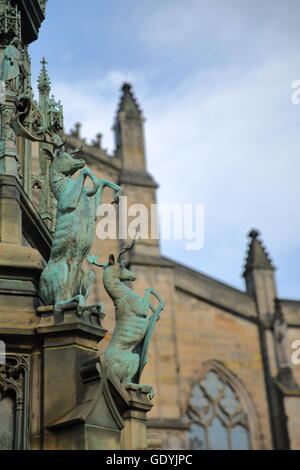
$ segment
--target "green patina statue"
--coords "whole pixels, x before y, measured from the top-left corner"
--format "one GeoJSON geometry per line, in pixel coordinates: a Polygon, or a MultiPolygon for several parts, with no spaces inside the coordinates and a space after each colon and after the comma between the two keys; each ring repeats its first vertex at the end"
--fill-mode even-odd
{"type": "Polygon", "coordinates": [[[19,91],[19,83],[18,78],[20,73],[21,59],[21,54],[19,49],[20,47],[20,42],[19,38],[15,37],[5,49],[4,52],[4,58],[1,67],[1,72],[0,79],[8,84],[17,92],[19,91]]]}
{"type": "MultiPolygon", "coordinates": [[[[104,269],[103,283],[106,290],[113,301],[115,306],[115,316],[116,322],[112,337],[104,354],[105,360],[108,365],[124,385],[133,384],[138,384],[143,370],[147,361],[147,353],[150,340],[155,325],[160,313],[164,307],[164,302],[153,288],[147,288],[144,297],[142,298],[123,282],[136,280],[136,275],[126,268],[126,261],[121,261],[121,256],[132,248],[134,242],[129,246],[122,250],[116,261],[114,255],[110,255],[109,260],[107,264],[99,264],[97,261],[98,256],[87,256],[89,262],[104,269]],[[152,304],[150,298],[152,294],[160,302],[156,308],[152,304]]],[[[149,385],[149,392],[153,395],[152,387],[149,385]]]]}
{"type": "Polygon", "coordinates": [[[92,287],[94,275],[93,271],[85,272],[80,268],[91,248],[95,231],[96,212],[102,198],[103,188],[108,187],[115,191],[114,203],[118,203],[121,187],[105,179],[97,179],[91,170],[85,166],[85,161],[74,157],[78,150],[71,153],[65,152],[63,144],[56,143],[54,152],[44,148],[44,151],[51,160],[50,175],[50,184],[51,190],[57,201],[57,209],[56,222],[51,253],[49,261],[41,276],[40,283],[40,296],[46,305],[54,305],[56,313],[60,311],[67,305],[74,302],[78,303],[77,313],[81,313],[92,287]],[[87,178],[91,180],[93,187],[85,186],[87,178]],[[81,172],[77,178],[71,178],[80,168],[81,172]]]}

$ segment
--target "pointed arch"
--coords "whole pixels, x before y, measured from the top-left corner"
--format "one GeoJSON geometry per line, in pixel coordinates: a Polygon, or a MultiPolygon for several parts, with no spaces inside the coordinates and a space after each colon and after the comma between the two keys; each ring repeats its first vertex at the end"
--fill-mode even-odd
{"type": "Polygon", "coordinates": [[[192,384],[185,417],[190,426],[189,434],[191,447],[207,449],[240,449],[263,449],[261,430],[257,412],[249,394],[241,380],[220,361],[216,360],[211,360],[204,363],[192,384]]]}

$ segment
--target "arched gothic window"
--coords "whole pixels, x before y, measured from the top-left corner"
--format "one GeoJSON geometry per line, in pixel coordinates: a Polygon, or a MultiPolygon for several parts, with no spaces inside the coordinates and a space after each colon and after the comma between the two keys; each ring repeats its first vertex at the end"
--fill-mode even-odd
{"type": "Polygon", "coordinates": [[[216,370],[210,369],[199,383],[193,387],[187,411],[187,417],[190,426],[189,431],[190,448],[194,450],[204,450],[208,449],[221,450],[246,450],[250,449],[250,432],[247,415],[237,394],[225,377],[220,375],[216,370]]]}

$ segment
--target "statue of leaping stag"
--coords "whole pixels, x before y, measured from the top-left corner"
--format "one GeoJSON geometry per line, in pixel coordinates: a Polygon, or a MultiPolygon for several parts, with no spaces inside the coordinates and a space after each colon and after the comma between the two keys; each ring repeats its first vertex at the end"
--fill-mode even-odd
{"type": "MultiPolygon", "coordinates": [[[[57,201],[56,225],[53,238],[53,242],[49,261],[41,276],[39,290],[40,296],[46,305],[54,305],[54,312],[60,312],[66,305],[74,302],[78,303],[77,313],[81,313],[92,287],[94,276],[93,271],[85,272],[81,269],[82,263],[90,251],[94,239],[97,207],[101,204],[103,189],[107,187],[112,188],[115,192],[113,203],[118,203],[121,190],[119,186],[105,179],[97,179],[91,170],[85,166],[85,161],[74,157],[81,149],[69,153],[64,150],[64,144],[56,144],[52,142],[56,150],[43,149],[47,157],[51,159],[50,172],[50,188],[57,201]],[[93,187],[84,185],[88,177],[92,181],[93,187]],[[71,176],[81,169],[80,173],[75,179],[71,176]]],[[[102,309],[102,303],[98,307],[102,309]]]]}
{"type": "MultiPolygon", "coordinates": [[[[116,321],[114,330],[108,346],[104,353],[105,360],[110,368],[124,385],[129,384],[139,384],[140,378],[145,365],[147,362],[147,353],[150,339],[152,335],[154,327],[164,306],[164,302],[158,294],[153,288],[147,288],[142,298],[123,282],[126,281],[134,281],[137,276],[126,267],[126,261],[121,260],[121,256],[133,247],[134,241],[129,246],[123,249],[116,260],[114,255],[110,254],[108,263],[102,264],[97,262],[98,256],[87,256],[89,262],[104,269],[103,282],[105,289],[113,301],[115,306],[115,317],[116,321]],[[157,307],[153,306],[151,302],[151,295],[155,296],[159,303],[157,307]]],[[[152,387],[148,385],[150,394],[152,394],[152,387]]]]}

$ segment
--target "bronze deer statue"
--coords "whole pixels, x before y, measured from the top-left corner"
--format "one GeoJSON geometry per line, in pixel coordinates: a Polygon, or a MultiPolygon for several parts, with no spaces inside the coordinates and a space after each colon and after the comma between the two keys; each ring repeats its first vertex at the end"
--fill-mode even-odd
{"type": "MultiPolygon", "coordinates": [[[[121,251],[117,259],[111,253],[107,264],[100,264],[96,261],[99,256],[87,256],[89,262],[104,269],[103,280],[104,287],[114,303],[115,307],[115,327],[111,339],[107,348],[104,353],[105,360],[110,368],[124,385],[133,383],[138,384],[144,367],[147,362],[147,352],[151,336],[156,322],[159,318],[159,313],[164,309],[164,302],[153,288],[146,289],[144,297],[141,297],[123,282],[126,281],[133,281],[137,278],[135,274],[126,268],[126,261],[121,260],[121,256],[133,247],[134,241],[132,244],[121,251]],[[156,308],[151,303],[151,294],[160,302],[156,308]],[[149,310],[153,311],[152,315],[149,310]]],[[[152,387],[149,386],[149,391],[152,395],[152,387]]]]}
{"type": "Polygon", "coordinates": [[[78,306],[77,313],[81,313],[92,287],[94,276],[93,271],[83,272],[81,266],[92,246],[95,229],[97,207],[101,202],[104,187],[112,188],[115,192],[113,203],[118,203],[121,187],[105,179],[97,179],[91,170],[85,166],[85,161],[74,157],[81,149],[69,153],[64,150],[64,144],[59,145],[51,143],[56,147],[54,153],[48,149],[43,149],[51,160],[50,173],[50,188],[57,201],[56,225],[54,233],[50,259],[40,278],[40,297],[46,305],[54,305],[54,312],[60,312],[66,304],[77,302],[78,306]],[[91,181],[94,187],[84,186],[88,177],[91,181]],[[75,178],[71,177],[80,169],[80,174],[75,178]]]}

